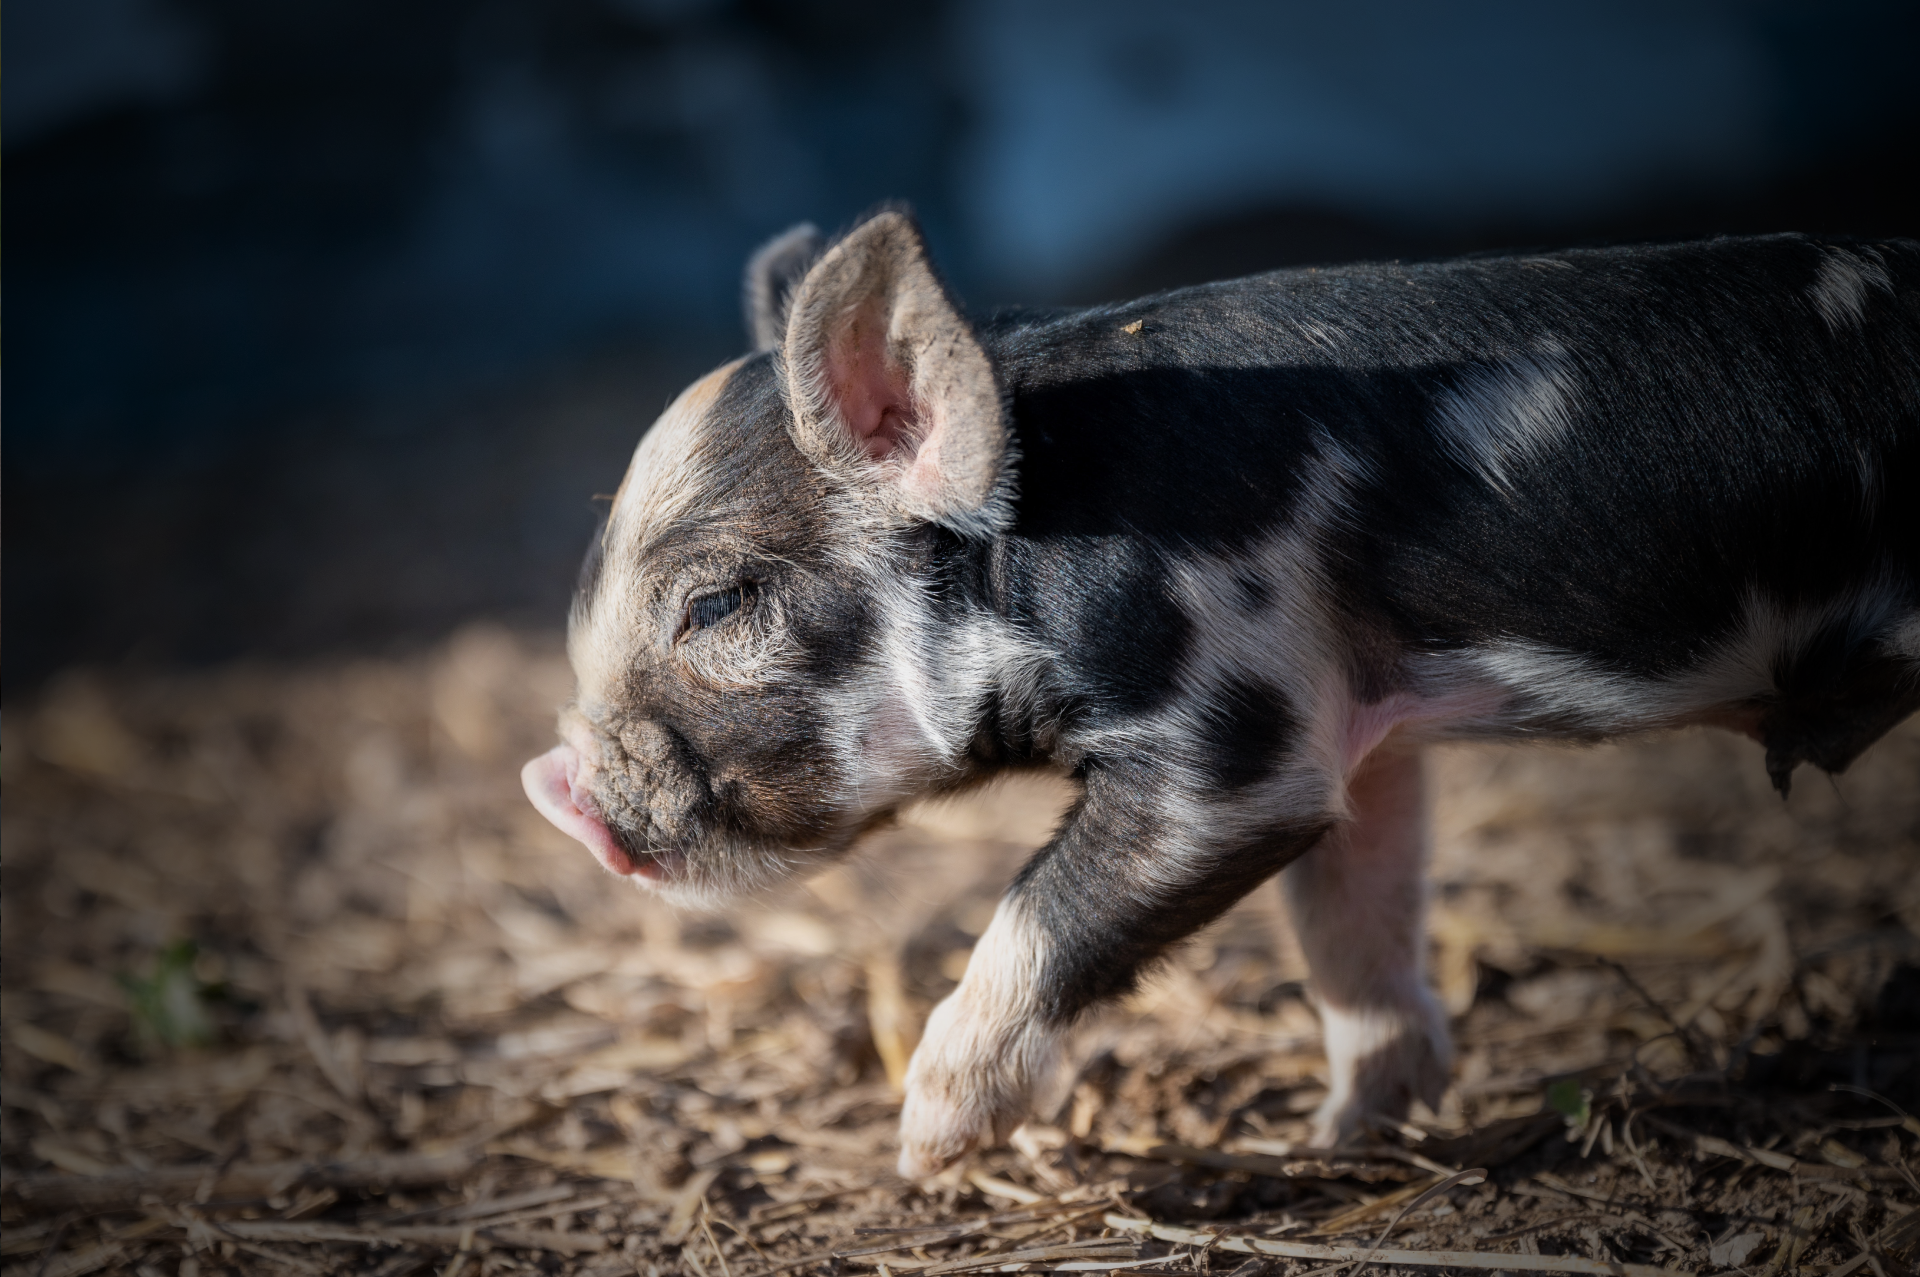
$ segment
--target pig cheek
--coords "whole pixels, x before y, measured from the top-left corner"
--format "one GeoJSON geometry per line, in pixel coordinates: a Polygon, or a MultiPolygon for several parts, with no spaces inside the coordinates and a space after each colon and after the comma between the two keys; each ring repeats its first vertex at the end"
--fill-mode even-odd
{"type": "Polygon", "coordinates": [[[778,843],[811,843],[842,825],[845,816],[834,799],[848,788],[821,725],[817,699],[787,694],[762,698],[752,721],[733,724],[725,737],[706,743],[713,768],[712,787],[716,817],[732,827],[778,843]]]}

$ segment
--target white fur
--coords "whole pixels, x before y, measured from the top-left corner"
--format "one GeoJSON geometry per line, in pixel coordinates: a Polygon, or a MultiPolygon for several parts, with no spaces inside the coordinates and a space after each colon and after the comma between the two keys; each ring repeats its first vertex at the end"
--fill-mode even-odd
{"type": "Polygon", "coordinates": [[[608,516],[609,549],[615,544],[636,553],[646,537],[657,537],[688,516],[711,517],[712,511],[701,506],[709,485],[704,482],[714,463],[708,415],[745,356],[726,364],[689,386],[669,405],[638,443],[608,516]]]}
{"type": "Polygon", "coordinates": [[[959,987],[933,1011],[909,1066],[901,1124],[900,1174],[910,1178],[932,1174],[975,1147],[1003,1139],[1023,1120],[1033,1084],[1045,1075],[1059,1053],[1061,1031],[1043,1025],[1036,999],[1045,943],[1013,899],[1004,899],[975,949],[959,987]]]}
{"type": "Polygon", "coordinates": [[[1511,490],[1516,472],[1530,460],[1555,447],[1570,433],[1576,406],[1574,385],[1563,355],[1555,350],[1513,356],[1502,363],[1465,372],[1456,386],[1435,397],[1435,425],[1441,442],[1458,461],[1499,490],[1511,490]]]}
{"type": "Polygon", "coordinates": [[[1001,618],[978,613],[957,623],[936,621],[927,583],[893,574],[886,559],[867,563],[869,596],[879,615],[879,641],[868,669],[844,681],[826,702],[833,746],[848,787],[840,803],[863,819],[956,778],[987,701],[996,689],[1018,706],[1035,698],[1053,654],[1042,651],[1001,618]]]}
{"type": "Polygon", "coordinates": [[[1605,735],[1681,725],[1717,708],[1736,705],[1775,693],[1774,671],[1788,663],[1822,631],[1839,622],[1862,636],[1886,635],[1898,645],[1897,593],[1890,583],[1878,581],[1815,606],[1791,609],[1757,591],[1749,593],[1733,633],[1692,668],[1659,680],[1609,670],[1590,658],[1515,639],[1427,661],[1435,685],[1480,678],[1505,695],[1498,711],[1451,725],[1458,730],[1441,733],[1473,735],[1514,729],[1549,728],[1563,734],[1605,735]]]}
{"type": "Polygon", "coordinates": [[[735,360],[691,385],[671,403],[640,441],[616,494],[602,533],[603,570],[600,587],[590,598],[577,599],[569,627],[568,653],[582,688],[613,686],[626,670],[635,636],[652,632],[656,627],[645,613],[650,601],[632,587],[638,576],[620,568],[642,560],[648,543],[685,518],[711,513],[697,506],[706,488],[703,477],[712,468],[707,414],[739,363],[735,360]]]}
{"type": "Polygon", "coordinates": [[[1877,288],[1890,294],[1894,291],[1891,278],[1877,253],[1870,249],[1855,252],[1837,248],[1828,248],[1815,280],[1809,291],[1810,299],[1831,331],[1837,335],[1863,324],[1869,288],[1877,288]]]}

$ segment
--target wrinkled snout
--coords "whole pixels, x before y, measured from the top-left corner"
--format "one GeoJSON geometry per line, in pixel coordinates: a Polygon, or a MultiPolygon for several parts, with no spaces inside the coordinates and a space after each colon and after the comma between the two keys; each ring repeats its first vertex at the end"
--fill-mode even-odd
{"type": "Polygon", "coordinates": [[[659,880],[665,876],[663,864],[655,857],[633,855],[617,838],[602,817],[587,783],[585,759],[573,745],[563,743],[528,762],[522,770],[523,786],[532,804],[559,830],[583,844],[607,870],[619,875],[659,880]]]}

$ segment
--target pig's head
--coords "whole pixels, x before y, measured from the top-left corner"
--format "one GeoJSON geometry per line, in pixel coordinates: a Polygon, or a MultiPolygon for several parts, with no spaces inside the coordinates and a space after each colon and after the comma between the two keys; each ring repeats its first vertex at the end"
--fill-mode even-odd
{"type": "Polygon", "coordinates": [[[568,630],[577,697],[561,714],[561,745],[526,765],[522,778],[534,805],[615,873],[642,881],[682,903],[711,902],[820,865],[905,799],[951,779],[980,713],[980,694],[951,645],[952,618],[936,623],[930,566],[940,544],[989,535],[1005,520],[1011,479],[1002,395],[985,351],[938,281],[911,219],[887,210],[824,250],[809,227],[772,242],[749,263],[746,299],[757,351],[717,370],[685,390],[644,435],[585,563],[568,630]]]}

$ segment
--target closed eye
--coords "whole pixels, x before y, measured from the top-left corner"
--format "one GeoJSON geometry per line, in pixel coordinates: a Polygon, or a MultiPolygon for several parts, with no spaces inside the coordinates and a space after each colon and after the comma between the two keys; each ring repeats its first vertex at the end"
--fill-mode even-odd
{"type": "Polygon", "coordinates": [[[748,599],[750,587],[743,583],[728,589],[697,597],[689,601],[681,629],[683,635],[716,625],[741,609],[748,599]]]}

